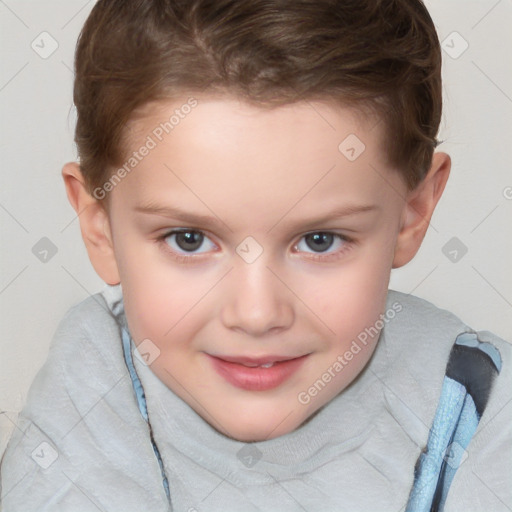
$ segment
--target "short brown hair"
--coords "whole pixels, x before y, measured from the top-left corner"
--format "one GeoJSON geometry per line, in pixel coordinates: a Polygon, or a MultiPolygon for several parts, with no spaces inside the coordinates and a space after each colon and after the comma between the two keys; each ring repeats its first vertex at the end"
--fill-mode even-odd
{"type": "Polygon", "coordinates": [[[386,152],[389,163],[400,172],[409,188],[414,188],[423,178],[430,167],[440,121],[442,104],[440,44],[432,21],[421,0],[98,0],[84,26],[77,44],[75,59],[74,101],[78,115],[75,136],[81,168],[90,190],[107,179],[113,168],[122,164],[124,154],[123,141],[124,129],[136,110],[149,103],[193,91],[213,91],[236,95],[252,103],[282,105],[305,99],[325,99],[375,112],[384,123],[386,152]]]}

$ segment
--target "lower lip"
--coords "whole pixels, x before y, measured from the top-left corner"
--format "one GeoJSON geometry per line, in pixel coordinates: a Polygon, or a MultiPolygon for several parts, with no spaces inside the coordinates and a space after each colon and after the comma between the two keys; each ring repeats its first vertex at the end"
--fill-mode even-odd
{"type": "Polygon", "coordinates": [[[280,362],[276,362],[271,368],[249,367],[240,364],[226,361],[213,356],[208,355],[217,373],[230,383],[239,388],[252,391],[263,391],[275,388],[282,384],[298,370],[304,361],[307,355],[297,358],[280,362]]]}

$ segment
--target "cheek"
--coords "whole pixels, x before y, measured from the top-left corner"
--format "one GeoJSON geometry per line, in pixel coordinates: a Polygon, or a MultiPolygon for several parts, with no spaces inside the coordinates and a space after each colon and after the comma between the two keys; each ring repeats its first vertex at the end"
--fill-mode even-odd
{"type": "Polygon", "coordinates": [[[301,290],[301,295],[309,298],[306,302],[328,328],[335,333],[334,338],[344,343],[356,338],[358,334],[374,324],[383,312],[386,300],[391,266],[391,255],[382,253],[382,248],[379,256],[375,257],[376,251],[369,251],[365,257],[361,256],[348,264],[323,275],[312,277],[309,285],[301,290]]]}
{"type": "Polygon", "coordinates": [[[184,272],[172,267],[156,249],[149,244],[147,248],[133,247],[127,241],[123,245],[123,258],[119,266],[125,309],[131,333],[135,341],[149,338],[158,345],[164,342],[197,301],[200,297],[201,287],[192,285],[193,279],[184,272]]]}

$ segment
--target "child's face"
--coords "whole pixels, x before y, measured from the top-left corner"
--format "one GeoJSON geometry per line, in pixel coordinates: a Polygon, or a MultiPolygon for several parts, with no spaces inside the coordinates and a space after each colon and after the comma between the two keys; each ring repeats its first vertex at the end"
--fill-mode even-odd
{"type": "MultiPolygon", "coordinates": [[[[215,428],[229,436],[244,441],[269,439],[292,431],[348,385],[360,373],[373,352],[378,336],[360,335],[373,326],[381,327],[389,278],[407,190],[399,174],[384,166],[380,126],[357,118],[350,110],[319,102],[303,102],[266,111],[228,98],[198,97],[198,104],[158,141],[154,130],[187,101],[166,104],[132,125],[131,150],[136,151],[151,138],[157,144],[109,194],[112,236],[130,330],[136,345],[148,338],[160,352],[150,367],[163,382],[215,428]],[[243,366],[242,359],[249,364],[286,360],[268,368],[243,366]],[[361,149],[352,139],[338,147],[352,133],[367,147],[354,161],[361,149]]],[[[158,352],[147,343],[153,356],[158,352]]]]}

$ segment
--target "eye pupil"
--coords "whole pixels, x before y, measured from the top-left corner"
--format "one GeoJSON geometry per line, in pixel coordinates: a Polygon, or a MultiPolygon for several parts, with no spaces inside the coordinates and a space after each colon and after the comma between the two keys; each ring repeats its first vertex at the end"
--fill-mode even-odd
{"type": "Polygon", "coordinates": [[[187,251],[194,251],[198,249],[202,244],[204,240],[204,235],[201,233],[193,231],[187,231],[185,232],[181,232],[176,234],[176,243],[182,250],[187,251]]]}
{"type": "Polygon", "coordinates": [[[334,240],[334,236],[329,233],[314,233],[305,236],[305,241],[309,248],[315,251],[323,252],[329,249],[332,245],[334,240]]]}

